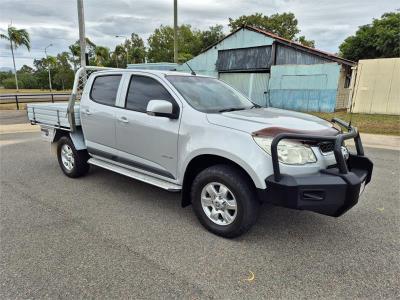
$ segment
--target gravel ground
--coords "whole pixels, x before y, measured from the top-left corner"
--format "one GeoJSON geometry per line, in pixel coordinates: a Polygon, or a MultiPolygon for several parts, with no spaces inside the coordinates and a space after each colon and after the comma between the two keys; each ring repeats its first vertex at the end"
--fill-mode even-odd
{"type": "Polygon", "coordinates": [[[129,298],[142,299],[177,298],[194,299],[203,298],[242,299],[281,298],[289,299],[354,298],[392,299],[400,297],[399,216],[400,152],[396,151],[367,148],[366,152],[375,163],[373,181],[366,189],[359,204],[343,216],[337,219],[315,214],[264,205],[260,213],[259,221],[248,234],[231,241],[212,235],[200,226],[190,207],[181,209],[179,196],[116,174],[94,167],[86,177],[72,180],[62,174],[48,144],[39,140],[39,133],[0,134],[1,183],[0,212],[0,299],[41,298],[129,298]],[[255,276],[254,281],[247,281],[251,271],[255,276]]]}

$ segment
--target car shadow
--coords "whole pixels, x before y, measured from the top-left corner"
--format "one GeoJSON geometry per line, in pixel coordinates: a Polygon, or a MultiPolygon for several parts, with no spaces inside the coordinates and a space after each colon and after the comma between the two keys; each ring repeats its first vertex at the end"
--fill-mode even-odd
{"type": "MultiPolygon", "coordinates": [[[[306,237],[310,242],[341,231],[339,227],[344,226],[340,222],[336,222],[337,218],[329,217],[306,211],[301,211],[279,207],[264,203],[260,207],[258,219],[256,223],[250,231],[242,236],[232,240],[240,242],[253,242],[262,239],[273,240],[287,238],[297,239],[302,240],[306,237]]],[[[181,208],[181,193],[169,192],[151,185],[98,167],[92,167],[88,175],[91,177],[96,176],[100,180],[105,180],[114,188],[118,190],[127,190],[135,193],[134,199],[129,198],[125,201],[141,201],[147,205],[152,206],[154,210],[167,211],[172,216],[176,217],[186,224],[182,224],[182,226],[201,226],[193,212],[191,206],[181,208]]]]}

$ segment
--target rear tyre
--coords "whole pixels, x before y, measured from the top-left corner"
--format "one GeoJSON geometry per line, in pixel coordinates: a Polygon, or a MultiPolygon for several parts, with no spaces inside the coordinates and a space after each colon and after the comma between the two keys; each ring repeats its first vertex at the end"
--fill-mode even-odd
{"type": "Polygon", "coordinates": [[[57,156],[59,164],[64,174],[71,178],[75,178],[80,177],[86,174],[89,170],[90,166],[87,162],[89,158],[89,156],[86,150],[76,150],[75,146],[69,137],[63,135],[58,142],[57,149],[57,156]]]}
{"type": "Polygon", "coordinates": [[[246,175],[236,167],[228,165],[215,165],[204,170],[197,175],[193,182],[191,190],[191,198],[194,211],[201,224],[211,232],[220,236],[228,238],[236,237],[248,231],[256,221],[260,204],[256,196],[254,185],[246,175]]]}

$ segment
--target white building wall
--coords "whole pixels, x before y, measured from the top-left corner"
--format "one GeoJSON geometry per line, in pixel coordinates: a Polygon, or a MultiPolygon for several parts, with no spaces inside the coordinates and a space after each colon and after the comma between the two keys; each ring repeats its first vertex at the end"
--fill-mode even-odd
{"type": "Polygon", "coordinates": [[[360,60],[357,69],[357,75],[355,83],[353,98],[352,100],[354,113],[387,114],[400,115],[400,58],[386,58],[382,59],[378,59],[360,60]]]}

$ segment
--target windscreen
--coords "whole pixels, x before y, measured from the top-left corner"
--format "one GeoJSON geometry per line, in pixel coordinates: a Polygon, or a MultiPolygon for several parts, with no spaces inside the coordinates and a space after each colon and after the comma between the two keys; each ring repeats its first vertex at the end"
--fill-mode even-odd
{"type": "Polygon", "coordinates": [[[170,75],[166,77],[192,107],[200,111],[210,113],[231,110],[249,109],[255,105],[243,95],[228,85],[219,80],[214,78],[193,76],[170,75]]]}

